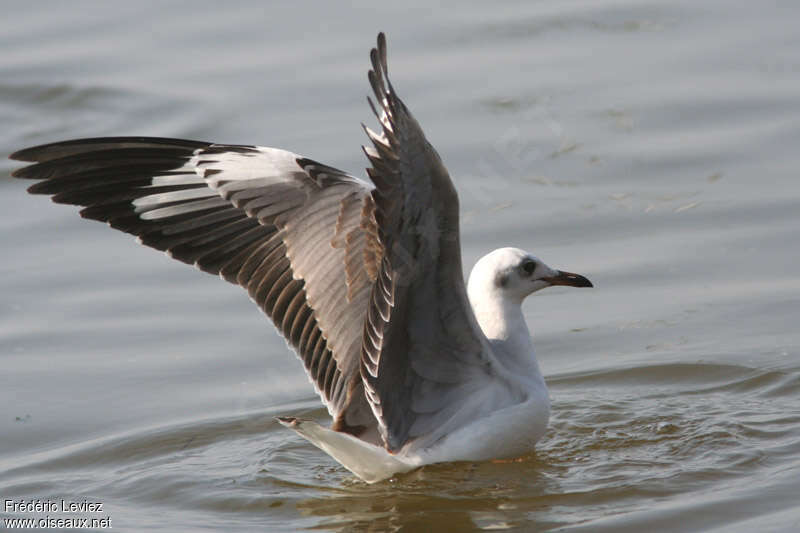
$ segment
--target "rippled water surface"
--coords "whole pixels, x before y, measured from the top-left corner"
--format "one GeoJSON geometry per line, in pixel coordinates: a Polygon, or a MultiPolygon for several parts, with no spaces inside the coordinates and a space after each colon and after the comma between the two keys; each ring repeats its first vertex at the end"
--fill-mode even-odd
{"type": "MultiPolygon", "coordinates": [[[[0,162],[0,493],[1,499],[102,502],[115,531],[269,530],[466,531],[473,529],[627,531],[797,531],[800,527],[800,119],[800,6],[794,3],[606,1],[536,2],[371,5],[188,2],[32,3],[8,8],[0,41],[0,153],[64,138],[127,134],[167,136],[280,146],[356,173],[365,167],[359,123],[373,121],[365,102],[368,52],[378,30],[387,31],[393,83],[436,145],[461,193],[465,270],[490,249],[509,244],[530,250],[554,266],[588,275],[595,290],[548,289],[531,297],[524,307],[553,400],[551,427],[535,454],[512,462],[434,465],[377,485],[364,485],[328,457],[273,421],[275,415],[296,414],[327,420],[298,362],[241,290],[141,247],[128,237],[78,217],[75,209],[25,194],[25,184],[8,178],[13,162],[0,162]]],[[[3,518],[46,516],[2,510],[3,518]]]]}

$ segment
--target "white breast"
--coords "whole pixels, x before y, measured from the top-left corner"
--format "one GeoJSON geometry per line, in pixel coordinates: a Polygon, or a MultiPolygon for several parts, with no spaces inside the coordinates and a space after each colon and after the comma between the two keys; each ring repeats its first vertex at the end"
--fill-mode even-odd
{"type": "Polygon", "coordinates": [[[417,450],[403,458],[416,464],[458,461],[477,461],[518,457],[530,453],[538,440],[542,438],[546,431],[550,413],[550,404],[546,387],[536,387],[525,401],[495,411],[451,433],[428,449],[417,450]]]}

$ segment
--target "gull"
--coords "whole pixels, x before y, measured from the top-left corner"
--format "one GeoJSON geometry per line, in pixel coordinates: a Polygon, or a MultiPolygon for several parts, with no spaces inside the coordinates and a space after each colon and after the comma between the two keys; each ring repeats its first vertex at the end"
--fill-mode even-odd
{"type": "Polygon", "coordinates": [[[51,195],[54,202],[83,206],[80,215],[136,236],[140,243],[241,286],[268,316],[302,362],[310,380],[333,420],[330,428],[298,417],[277,417],[279,421],[324,451],[368,484],[432,463],[516,458],[530,452],[546,431],[550,412],[549,397],[521,307],[527,295],[549,286],[592,287],[591,281],[580,275],[554,269],[520,248],[500,248],[479,259],[464,284],[460,247],[458,194],[441,159],[389,81],[385,36],[381,32],[371,53],[368,77],[375,99],[367,99],[380,124],[378,133],[362,125],[372,145],[362,147],[370,164],[367,181],[298,154],[276,148],[151,137],[110,137],[70,140],[19,150],[11,159],[34,163],[13,172],[15,178],[40,180],[28,189],[30,193],[51,195]]]}

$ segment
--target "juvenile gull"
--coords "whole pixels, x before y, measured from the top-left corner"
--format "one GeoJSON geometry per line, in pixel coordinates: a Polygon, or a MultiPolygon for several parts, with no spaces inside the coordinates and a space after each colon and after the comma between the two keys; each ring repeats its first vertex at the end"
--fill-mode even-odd
{"type": "Polygon", "coordinates": [[[499,248],[477,261],[465,288],[462,271],[457,194],[445,166],[388,80],[385,36],[379,33],[368,76],[376,100],[368,100],[381,125],[378,133],[364,127],[372,145],[363,147],[371,166],[367,170],[371,183],[303,156],[275,148],[144,137],[115,137],[71,140],[20,150],[10,158],[35,163],[12,173],[17,178],[41,180],[27,189],[34,194],[50,194],[55,202],[82,206],[81,215],[137,236],[139,242],[243,287],[270,318],[300,359],[333,420],[330,428],[294,416],[278,418],[366,482],[375,482],[429,463],[518,457],[530,451],[546,430],[550,409],[547,391],[520,306],[527,295],[551,285],[593,286],[584,276],[550,268],[536,257],[516,248],[499,248]]]}

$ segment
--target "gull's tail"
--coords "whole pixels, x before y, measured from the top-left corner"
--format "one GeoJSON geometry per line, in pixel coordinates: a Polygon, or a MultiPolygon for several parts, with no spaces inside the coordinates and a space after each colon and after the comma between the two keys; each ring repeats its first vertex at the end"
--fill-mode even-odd
{"type": "Polygon", "coordinates": [[[363,441],[349,434],[335,431],[324,427],[313,421],[292,417],[277,417],[276,419],[284,426],[294,430],[303,437],[335,459],[346,468],[365,482],[372,483],[384,480],[397,473],[402,473],[412,470],[418,466],[388,453],[385,449],[363,441]]]}

